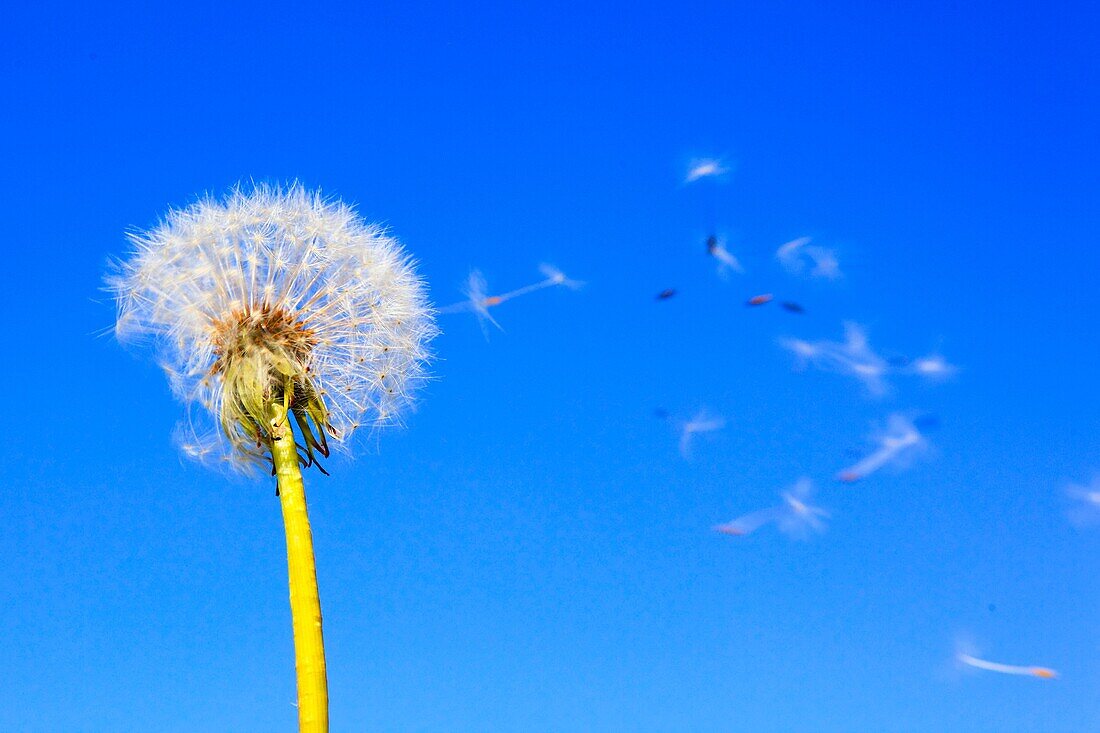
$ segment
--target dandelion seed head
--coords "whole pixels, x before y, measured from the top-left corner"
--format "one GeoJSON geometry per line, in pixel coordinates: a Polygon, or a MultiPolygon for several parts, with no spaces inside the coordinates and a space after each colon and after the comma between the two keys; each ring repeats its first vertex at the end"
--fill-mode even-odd
{"type": "Polygon", "coordinates": [[[189,406],[198,406],[176,432],[184,454],[202,460],[226,460],[237,466],[264,459],[270,437],[267,416],[271,401],[285,402],[303,434],[303,447],[311,463],[314,449],[326,455],[329,441],[345,443],[359,425],[389,423],[399,416],[425,375],[428,342],[436,332],[424,285],[397,241],[377,226],[366,223],[348,206],[294,184],[285,189],[260,185],[250,190],[235,189],[223,200],[206,198],[186,208],[170,211],[158,227],[129,235],[135,252],[107,279],[118,305],[116,333],[121,341],[151,340],[175,395],[189,406]]]}

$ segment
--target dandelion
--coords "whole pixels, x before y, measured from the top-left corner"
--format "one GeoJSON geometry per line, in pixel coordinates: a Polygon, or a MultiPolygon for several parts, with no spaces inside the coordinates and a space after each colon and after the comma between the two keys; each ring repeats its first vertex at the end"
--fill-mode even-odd
{"type": "Polygon", "coordinates": [[[185,454],[239,466],[271,464],[285,523],[298,686],[299,723],[301,731],[328,731],[327,690],[319,598],[301,468],[317,465],[333,445],[345,444],[359,426],[393,422],[424,375],[426,344],[435,332],[423,285],[397,242],[376,226],[365,224],[350,207],[294,185],[284,190],[265,186],[233,191],[222,201],[206,198],[185,209],[171,211],[157,228],[130,236],[135,252],[107,281],[118,304],[117,336],[124,341],[150,337],[176,396],[195,409],[180,431],[185,454]]]}
{"type": "Polygon", "coordinates": [[[815,488],[810,478],[802,477],[787,491],[779,492],[784,504],[747,514],[714,528],[718,532],[729,535],[739,536],[749,534],[765,524],[775,522],[781,532],[796,539],[804,539],[813,531],[822,532],[825,527],[823,520],[831,517],[827,511],[809,503],[815,488]]]}
{"type": "Polygon", "coordinates": [[[887,430],[879,435],[875,436],[875,441],[878,445],[877,449],[853,465],[837,474],[839,480],[850,483],[866,477],[890,463],[901,463],[911,454],[925,444],[925,439],[910,420],[896,412],[889,417],[887,430]]]}
{"type": "Polygon", "coordinates": [[[545,279],[499,295],[488,295],[486,279],[478,269],[471,271],[464,290],[465,300],[439,309],[439,313],[452,313],[466,311],[474,312],[484,333],[488,339],[486,323],[490,323],[498,329],[503,330],[499,323],[490,315],[489,308],[497,306],[512,299],[551,287],[560,286],[575,290],[580,289],[586,283],[568,278],[563,272],[550,264],[543,263],[538,266],[545,279]]]}

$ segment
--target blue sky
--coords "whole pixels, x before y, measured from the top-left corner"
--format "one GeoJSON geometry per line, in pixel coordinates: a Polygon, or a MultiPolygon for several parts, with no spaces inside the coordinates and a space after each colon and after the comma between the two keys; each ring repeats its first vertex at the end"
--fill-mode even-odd
{"type": "Polygon", "coordinates": [[[544,260],[589,283],[583,291],[544,290],[495,311],[506,331],[485,340],[471,316],[443,316],[433,380],[404,430],[385,432],[307,481],[324,608],[334,731],[1078,731],[1100,726],[1100,592],[1097,585],[1099,534],[1067,523],[1065,488],[1100,473],[1097,212],[1100,185],[1098,11],[1085,5],[795,3],[511,7],[488,4],[285,7],[196,3],[118,9],[49,3],[7,10],[0,26],[0,207],[11,337],[2,346],[13,404],[2,449],[0,608],[0,731],[291,731],[295,693],[281,517],[270,482],[230,479],[180,459],[170,435],[181,411],[149,356],[125,351],[107,334],[114,310],[99,288],[108,257],[125,253],[124,232],[153,225],[165,209],[244,180],[299,181],[355,203],[367,219],[385,222],[417,258],[437,304],[453,303],[470,267],[480,267],[497,292],[533,281],[544,260]],[[962,371],[945,385],[898,379],[890,396],[872,400],[844,375],[795,370],[776,338],[838,339],[845,319],[865,324],[876,347],[914,355],[938,349],[962,371]],[[938,415],[931,451],[904,471],[884,471],[850,487],[832,480],[875,425],[900,410],[938,415]],[[826,534],[798,543],[767,527],[744,539],[715,535],[712,525],[764,505],[805,474],[833,516],[826,534]],[[837,250],[845,277],[834,283],[792,278],[773,262],[774,247],[803,234],[837,250]],[[970,637],[989,658],[1058,668],[1058,681],[955,672],[950,656],[957,638],[970,637]],[[729,420],[685,462],[657,407],[685,417],[705,405],[729,420]],[[719,154],[735,168],[722,185],[681,186],[688,160],[719,154]],[[715,226],[748,272],[721,281],[701,244],[715,226]],[[759,291],[800,301],[804,317],[741,305],[759,291]],[[680,294],[660,304],[652,296],[671,286],[680,294]]]}

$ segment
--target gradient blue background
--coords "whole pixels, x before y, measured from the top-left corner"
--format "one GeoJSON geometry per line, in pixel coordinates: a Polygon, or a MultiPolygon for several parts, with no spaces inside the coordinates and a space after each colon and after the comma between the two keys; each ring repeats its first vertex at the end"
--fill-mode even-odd
{"type": "Polygon", "coordinates": [[[149,356],[124,351],[108,334],[114,310],[99,288],[108,257],[125,253],[124,231],[153,225],[164,210],[243,180],[299,180],[356,203],[365,217],[386,222],[419,259],[437,304],[452,303],[470,266],[482,268],[496,292],[532,282],[543,259],[590,283],[582,292],[542,291],[496,311],[506,330],[485,341],[471,316],[444,316],[434,380],[406,427],[361,443],[356,461],[333,461],[331,478],[309,475],[335,731],[1084,731],[1100,727],[1100,531],[1079,532],[1065,520],[1065,486],[1100,472],[1099,313],[1100,82],[1095,5],[1022,3],[701,4],[511,8],[486,4],[294,7],[184,3],[147,8],[48,3],[6,9],[0,19],[0,214],[8,337],[2,341],[7,400],[0,509],[0,731],[292,731],[295,693],[281,517],[269,481],[231,480],[180,459],[169,436],[181,411],[149,356]],[[775,337],[838,338],[844,318],[867,324],[874,345],[914,355],[938,348],[963,371],[941,387],[899,380],[891,397],[871,401],[848,378],[794,371],[775,337]],[[846,487],[831,480],[875,423],[897,409],[939,414],[933,453],[910,468],[846,487]],[[711,533],[711,525],[767,504],[800,474],[814,477],[834,518],[826,535],[798,544],[769,528],[741,541],[711,533]],[[793,280],[770,260],[775,245],[807,233],[838,250],[846,277],[836,284],[793,280]],[[1056,682],[953,671],[950,657],[961,634],[1001,661],[1051,665],[1063,674],[1056,682]],[[686,416],[705,404],[731,421],[686,463],[655,407],[686,416]],[[701,249],[709,226],[722,227],[750,273],[721,282],[701,249]],[[680,186],[688,159],[722,153],[736,168],[724,186],[680,186]],[[761,290],[802,301],[806,316],[741,306],[761,290]],[[669,286],[682,294],[658,305],[652,295],[669,286]]]}

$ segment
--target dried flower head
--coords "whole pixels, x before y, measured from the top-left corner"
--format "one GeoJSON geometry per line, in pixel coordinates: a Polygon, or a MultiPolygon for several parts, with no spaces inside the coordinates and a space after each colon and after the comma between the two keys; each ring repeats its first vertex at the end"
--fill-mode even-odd
{"type": "Polygon", "coordinates": [[[199,403],[220,427],[190,418],[181,432],[184,451],[197,458],[223,458],[242,466],[249,459],[263,461],[271,446],[269,411],[273,402],[281,402],[302,434],[302,463],[313,465],[317,454],[329,455],[329,441],[343,442],[363,423],[379,424],[393,421],[424,374],[427,341],[436,333],[424,286],[398,242],[376,226],[367,224],[348,206],[294,184],[286,190],[259,185],[250,191],[234,190],[222,201],[207,198],[187,208],[170,212],[159,227],[129,236],[136,251],[107,282],[118,303],[117,336],[123,341],[151,335],[175,394],[188,405],[199,403]]]}

